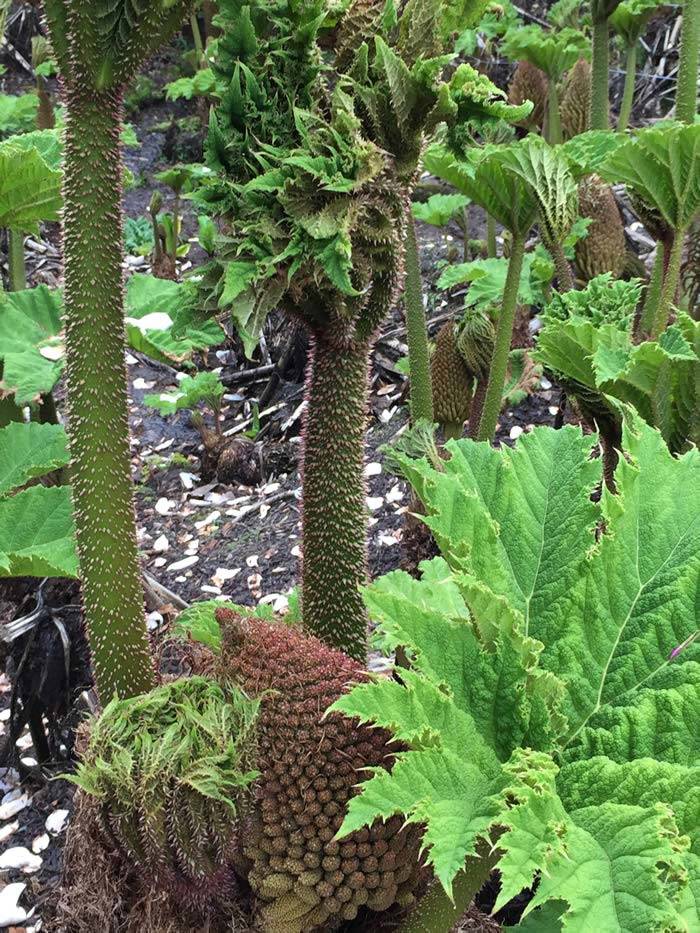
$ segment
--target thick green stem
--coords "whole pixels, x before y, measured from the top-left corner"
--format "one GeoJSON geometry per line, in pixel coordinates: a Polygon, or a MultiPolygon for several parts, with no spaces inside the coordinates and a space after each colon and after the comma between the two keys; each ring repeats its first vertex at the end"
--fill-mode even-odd
{"type": "Polygon", "coordinates": [[[334,340],[331,334],[319,332],[312,341],[310,367],[307,375],[308,401],[305,422],[303,474],[302,575],[302,605],[304,624],[310,631],[329,645],[343,650],[355,659],[365,662],[367,649],[367,616],[360,590],[367,582],[367,556],[366,552],[367,518],[366,493],[363,470],[367,403],[370,341],[355,342],[349,346],[340,339],[334,340]]]}
{"type": "Polygon", "coordinates": [[[68,420],[75,519],[85,613],[99,694],[104,705],[115,695],[126,697],[149,691],[155,682],[146,627],[137,547],[129,439],[123,298],[122,252],[121,159],[122,91],[95,92],[71,82],[67,87],[65,145],[64,200],[65,324],[69,414],[68,420]]]}
{"type": "Polygon", "coordinates": [[[413,423],[425,418],[432,424],[434,420],[428,332],[423,300],[423,292],[415,224],[410,212],[407,216],[405,252],[406,273],[404,294],[410,376],[410,397],[411,419],[413,423]]]}
{"type": "Polygon", "coordinates": [[[190,23],[197,59],[197,66],[200,68],[206,67],[204,46],[198,20],[197,14],[193,12],[190,17],[190,23]]]}
{"type": "Polygon", "coordinates": [[[10,229],[8,232],[8,259],[9,285],[10,291],[19,291],[27,288],[24,242],[24,237],[21,231],[10,229]]]}
{"type": "Polygon", "coordinates": [[[650,280],[647,287],[638,330],[639,334],[642,339],[648,338],[652,330],[661,294],[664,276],[665,260],[665,247],[663,241],[658,241],[656,255],[650,280]]]}
{"type": "Polygon", "coordinates": [[[510,350],[517,303],[517,297],[525,250],[525,235],[518,235],[513,237],[511,252],[503,297],[502,306],[497,325],[495,344],[490,369],[489,378],[481,421],[477,439],[481,441],[493,440],[501,407],[510,350]]]}
{"type": "Polygon", "coordinates": [[[700,42],[700,0],[685,0],[683,11],[680,62],[677,84],[676,107],[676,118],[680,121],[686,123],[693,123],[697,112],[698,90],[698,73],[700,42]]]}
{"type": "Polygon", "coordinates": [[[488,258],[497,258],[496,220],[491,215],[487,213],[486,219],[487,221],[487,254],[488,258]]]}
{"type": "Polygon", "coordinates": [[[624,132],[628,126],[633,104],[636,78],[637,47],[639,43],[636,42],[627,48],[626,61],[626,70],[623,95],[618,120],[617,128],[619,132],[624,132]]]}
{"type": "Polygon", "coordinates": [[[666,328],[668,324],[669,316],[676,298],[680,277],[684,240],[684,231],[677,230],[674,239],[666,265],[663,284],[655,316],[651,335],[653,339],[657,339],[666,328]]]}
{"type": "Polygon", "coordinates": [[[563,139],[559,106],[559,98],[556,80],[553,76],[549,78],[548,101],[547,140],[552,145],[561,143],[563,139]]]}
{"type": "Polygon", "coordinates": [[[609,29],[607,17],[603,19],[593,25],[592,58],[592,78],[590,124],[590,129],[599,130],[607,130],[609,126],[609,29]]]}
{"type": "Polygon", "coordinates": [[[491,853],[487,845],[483,844],[478,848],[479,856],[468,859],[464,869],[454,878],[453,889],[453,899],[450,899],[439,882],[435,883],[401,925],[396,929],[396,933],[447,933],[454,928],[488,878],[501,854],[498,849],[491,853]]]}
{"type": "Polygon", "coordinates": [[[547,245],[552,255],[555,267],[559,292],[566,292],[574,289],[574,281],[570,265],[566,258],[562,244],[558,241],[552,241],[547,245]]]}

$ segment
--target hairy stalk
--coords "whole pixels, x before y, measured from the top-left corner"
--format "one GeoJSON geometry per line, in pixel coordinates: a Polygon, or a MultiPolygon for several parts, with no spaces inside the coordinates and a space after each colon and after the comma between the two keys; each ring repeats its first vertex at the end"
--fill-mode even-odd
{"type": "Polygon", "coordinates": [[[559,96],[555,79],[553,77],[549,79],[548,100],[547,140],[551,145],[560,144],[563,138],[560,113],[559,96]]]}
{"type": "Polygon", "coordinates": [[[8,249],[8,257],[9,287],[10,291],[19,291],[27,288],[26,270],[24,244],[24,237],[21,231],[10,229],[7,231],[8,249]]]}
{"type": "Polygon", "coordinates": [[[404,294],[410,376],[410,401],[411,419],[413,423],[421,419],[426,419],[432,424],[434,420],[429,345],[427,325],[423,301],[423,292],[416,232],[414,219],[409,211],[407,218],[405,244],[405,262],[406,272],[404,294]]]}
{"type": "Polygon", "coordinates": [[[618,132],[624,132],[628,126],[633,104],[636,78],[637,48],[638,44],[636,41],[635,44],[628,47],[626,55],[626,70],[623,95],[618,120],[617,128],[618,132]]]}
{"type": "Polygon", "coordinates": [[[472,439],[477,439],[488,383],[487,379],[483,378],[479,378],[476,382],[468,426],[468,437],[472,439]]]}
{"type": "Polygon", "coordinates": [[[547,244],[550,252],[551,252],[555,267],[558,286],[558,291],[563,292],[573,290],[574,286],[574,280],[569,263],[566,258],[563,247],[559,241],[551,241],[547,244]]]}
{"type": "Polygon", "coordinates": [[[496,224],[495,220],[491,215],[487,213],[487,254],[488,258],[497,258],[497,253],[496,224]]]}
{"type": "Polygon", "coordinates": [[[501,854],[497,849],[491,853],[488,846],[482,843],[479,848],[477,857],[468,858],[466,866],[454,879],[452,900],[446,893],[441,885],[437,881],[402,924],[397,928],[396,933],[449,933],[458,922],[488,878],[501,854]]]}
{"type": "Polygon", "coordinates": [[[697,112],[698,88],[698,73],[700,42],[700,0],[685,0],[683,11],[680,62],[677,83],[676,106],[676,118],[685,123],[693,123],[697,112]]]}
{"type": "Polygon", "coordinates": [[[517,303],[517,297],[525,250],[525,234],[513,237],[511,252],[503,297],[501,312],[498,319],[495,343],[482,415],[478,433],[478,441],[491,441],[494,436],[501,407],[517,303]]]}
{"type": "Polygon", "coordinates": [[[463,229],[463,261],[466,262],[470,261],[471,257],[471,252],[469,234],[469,220],[468,207],[464,207],[462,210],[462,220],[461,225],[463,229]]]}
{"type": "Polygon", "coordinates": [[[664,277],[666,246],[660,240],[657,244],[656,255],[650,280],[647,286],[645,298],[638,328],[638,335],[643,339],[648,338],[652,330],[661,294],[664,277]]]}
{"type": "Polygon", "coordinates": [[[68,430],[72,460],[71,471],[84,602],[98,689],[104,705],[115,694],[125,697],[149,691],[155,684],[144,617],[144,600],[140,579],[132,488],[124,346],[121,183],[122,171],[120,136],[122,121],[122,90],[91,91],[72,82],[67,85],[64,190],[64,223],[66,351],[69,407],[68,430]]]}
{"type": "Polygon", "coordinates": [[[607,130],[609,126],[609,26],[607,17],[593,24],[592,57],[592,85],[591,96],[590,129],[599,130],[607,130]]]}
{"type": "Polygon", "coordinates": [[[678,230],[675,235],[668,257],[660,296],[654,319],[651,335],[653,339],[657,339],[666,328],[673,305],[675,301],[679,283],[684,241],[684,231],[678,230]]]}
{"type": "Polygon", "coordinates": [[[305,627],[328,645],[341,649],[358,661],[366,662],[366,612],[360,590],[367,582],[366,536],[367,532],[366,494],[363,470],[366,414],[368,395],[369,341],[349,343],[333,338],[332,332],[324,331],[312,338],[311,357],[307,376],[308,404],[305,419],[305,441],[303,471],[303,525],[302,604],[305,627]]]}
{"type": "Polygon", "coordinates": [[[204,45],[198,19],[197,13],[193,12],[190,17],[190,25],[193,37],[198,67],[202,68],[206,67],[205,54],[204,45]]]}

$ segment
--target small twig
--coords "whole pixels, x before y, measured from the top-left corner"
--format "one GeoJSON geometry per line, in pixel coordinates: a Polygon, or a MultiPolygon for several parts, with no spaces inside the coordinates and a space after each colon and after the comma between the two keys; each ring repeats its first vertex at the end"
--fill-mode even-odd
{"type": "Polygon", "coordinates": [[[258,510],[265,505],[269,506],[278,502],[294,498],[296,500],[298,490],[293,489],[279,492],[257,502],[242,508],[240,514],[234,518],[230,524],[235,525],[250,514],[258,510]]]}
{"type": "Polygon", "coordinates": [[[249,384],[265,378],[271,375],[276,368],[276,364],[265,364],[253,369],[248,369],[235,372],[222,376],[222,381],[226,387],[249,384]]]}
{"type": "Polygon", "coordinates": [[[189,607],[188,603],[155,579],[151,574],[144,570],[142,575],[145,586],[147,600],[150,598],[152,606],[162,606],[169,602],[177,608],[183,610],[189,607]]]}

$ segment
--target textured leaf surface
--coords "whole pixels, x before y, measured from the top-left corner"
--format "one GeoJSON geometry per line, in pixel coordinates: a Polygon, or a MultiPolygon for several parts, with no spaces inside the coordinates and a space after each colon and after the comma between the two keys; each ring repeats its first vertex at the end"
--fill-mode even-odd
{"type": "Polygon", "coordinates": [[[24,232],[38,234],[38,222],[58,220],[62,204],[61,189],[62,173],[49,166],[38,149],[34,147],[27,149],[12,138],[0,144],[0,226],[24,232]]]}
{"type": "Polygon", "coordinates": [[[152,358],[166,363],[181,362],[189,359],[194,351],[203,349],[221,342],[224,333],[215,320],[189,324],[175,332],[173,327],[176,317],[186,302],[190,293],[187,285],[137,273],[130,277],[127,285],[126,304],[126,319],[127,341],[132,348],[145,353],[152,358]]]}
{"type": "Polygon", "coordinates": [[[600,169],[600,174],[610,182],[624,182],[650,206],[658,210],[668,225],[676,229],[685,229],[700,207],[700,124],[671,124],[658,128],[651,128],[640,131],[634,137],[611,153],[600,169]]]}
{"type": "Polygon", "coordinates": [[[66,465],[69,461],[66,433],[62,426],[32,422],[27,424],[15,422],[0,430],[0,499],[14,488],[22,486],[29,480],[66,465]]]}
{"type": "Polygon", "coordinates": [[[60,337],[61,325],[61,294],[42,285],[32,289],[8,293],[0,293],[0,357],[3,361],[3,376],[0,382],[0,389],[8,394],[14,394],[18,405],[36,401],[41,394],[50,392],[60,376],[63,364],[63,351],[60,337]]]}
{"type": "Polygon", "coordinates": [[[78,572],[78,561],[75,546],[70,487],[65,486],[48,488],[41,486],[34,486],[0,502],[0,576],[42,576],[76,577],[78,572]]]}
{"type": "MultiPolygon", "coordinates": [[[[538,339],[535,357],[564,381],[576,383],[588,392],[585,398],[598,396],[600,407],[606,407],[603,395],[631,404],[648,423],[658,427],[672,451],[684,450],[689,440],[696,443],[700,440],[700,424],[698,400],[700,396],[700,325],[681,314],[676,324],[670,326],[659,340],[634,344],[628,332],[615,324],[597,324],[595,317],[584,318],[575,313],[570,319],[560,320],[548,316],[538,339]]],[[[572,394],[577,395],[577,386],[571,385],[572,394]]]]}
{"type": "Polygon", "coordinates": [[[444,557],[422,565],[423,580],[393,573],[367,589],[367,605],[393,645],[405,645],[413,666],[398,682],[383,680],[355,687],[336,708],[389,729],[409,747],[393,773],[377,772],[362,788],[348,815],[351,829],[397,811],[427,824],[426,842],[446,888],[477,837],[499,824],[501,888],[497,909],[542,875],[522,928],[574,931],[602,930],[623,933],[684,929],[683,922],[697,915],[699,821],[700,647],[696,641],[700,563],[700,458],[696,450],[672,458],[659,433],[629,413],[616,478],[617,496],[604,491],[600,503],[590,499],[600,475],[599,464],[590,458],[593,439],[574,429],[538,428],[510,449],[465,441],[449,444],[450,458],[437,469],[397,452],[394,457],[421,496],[444,557]],[[509,801],[489,825],[489,804],[509,801]],[[501,770],[491,779],[494,758],[501,770]]]}

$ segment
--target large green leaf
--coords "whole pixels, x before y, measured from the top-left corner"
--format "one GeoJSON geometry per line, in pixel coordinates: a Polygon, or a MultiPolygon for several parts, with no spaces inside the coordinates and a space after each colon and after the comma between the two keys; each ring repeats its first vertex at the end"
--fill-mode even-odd
{"type": "Polygon", "coordinates": [[[204,349],[221,342],[224,336],[222,328],[215,320],[188,323],[174,332],[173,325],[176,318],[190,298],[191,293],[189,285],[157,278],[151,275],[135,274],[128,280],[126,298],[126,321],[127,341],[132,348],[145,353],[152,358],[167,363],[180,363],[190,359],[194,351],[204,349]]]}
{"type": "Polygon", "coordinates": [[[67,465],[69,460],[65,430],[59,425],[14,422],[0,430],[0,498],[34,478],[67,465]]]}
{"type": "Polygon", "coordinates": [[[42,576],[76,577],[78,573],[78,561],[75,546],[71,496],[71,490],[68,486],[52,487],[35,486],[0,501],[0,577],[29,576],[42,576]]]}
{"type": "Polygon", "coordinates": [[[61,187],[62,173],[48,164],[37,146],[26,147],[21,143],[22,137],[13,137],[0,144],[0,227],[38,234],[38,222],[43,221],[54,221],[59,219],[59,212],[62,206],[61,187]]]}
{"type": "Polygon", "coordinates": [[[578,59],[590,57],[590,42],[582,32],[569,27],[559,30],[544,30],[536,25],[514,27],[508,32],[501,47],[503,53],[512,60],[527,60],[545,72],[551,79],[558,81],[566,71],[572,67],[578,59]]]}
{"type": "Polygon", "coordinates": [[[622,0],[609,18],[610,25],[614,31],[619,34],[628,47],[634,46],[640,38],[653,14],[662,4],[657,0],[622,0]]]}
{"type": "Polygon", "coordinates": [[[700,647],[692,642],[697,629],[697,593],[700,576],[700,460],[697,450],[672,458],[659,434],[631,414],[616,475],[617,497],[605,491],[599,504],[590,499],[601,470],[589,457],[593,441],[574,429],[538,428],[510,449],[464,441],[447,445],[451,458],[437,468],[397,453],[395,457],[421,497],[444,558],[423,565],[421,581],[396,572],[374,584],[367,592],[367,605],[393,645],[404,645],[413,664],[399,679],[358,685],[335,706],[347,714],[389,729],[407,746],[394,772],[376,771],[351,803],[343,832],[397,812],[425,825],[429,860],[446,889],[479,838],[499,825],[501,889],[497,909],[541,876],[522,929],[550,929],[578,933],[598,928],[609,933],[645,933],[652,929],[684,930],[683,919],[697,917],[699,846],[698,737],[700,733],[700,647]],[[488,803],[509,799],[515,806],[491,818],[488,803]],[[501,772],[489,761],[488,750],[495,753],[501,772]]]}
{"type": "Polygon", "coordinates": [[[32,289],[0,294],[0,359],[4,363],[0,389],[4,394],[14,395],[16,403],[22,405],[37,401],[41,395],[50,392],[60,377],[63,365],[63,344],[60,336],[61,326],[61,298],[59,292],[42,285],[32,289]]]}
{"type": "Polygon", "coordinates": [[[511,166],[511,146],[491,146],[473,167],[473,175],[467,170],[459,174],[459,190],[474,202],[480,205],[495,219],[516,236],[525,236],[536,219],[538,203],[533,190],[511,166]]]}
{"type": "Polygon", "coordinates": [[[648,423],[658,428],[673,452],[685,449],[689,442],[700,443],[700,325],[684,315],[657,340],[634,344],[628,331],[615,324],[598,324],[594,315],[588,318],[575,315],[565,321],[548,316],[538,339],[536,358],[562,382],[573,395],[580,395],[587,405],[614,413],[604,396],[631,404],[648,423]]]}
{"type": "Polygon", "coordinates": [[[677,230],[685,230],[700,208],[700,124],[667,124],[642,130],[610,154],[600,168],[599,173],[610,182],[623,182],[648,206],[658,211],[669,226],[677,230]]]}
{"type": "Polygon", "coordinates": [[[537,633],[546,620],[559,618],[558,605],[566,596],[579,576],[596,518],[596,509],[589,497],[600,476],[600,462],[589,458],[594,439],[568,427],[558,431],[543,428],[522,437],[516,447],[497,450],[471,441],[451,442],[448,446],[451,456],[441,474],[432,470],[425,461],[404,461],[404,467],[411,482],[417,474],[421,481],[420,492],[430,509],[426,521],[435,534],[442,551],[455,568],[469,568],[469,603],[478,623],[483,610],[485,619],[506,611],[517,615],[525,635],[537,633]]]}
{"type": "Polygon", "coordinates": [[[29,93],[21,96],[0,94],[0,139],[18,133],[26,132],[34,128],[36,124],[36,118],[39,101],[37,94],[29,93]]]}
{"type": "Polygon", "coordinates": [[[521,177],[529,186],[537,202],[542,236],[546,243],[561,242],[568,234],[578,214],[578,186],[569,169],[567,160],[558,148],[550,146],[540,137],[529,136],[519,144],[506,148],[501,157],[502,164],[521,177]]]}

